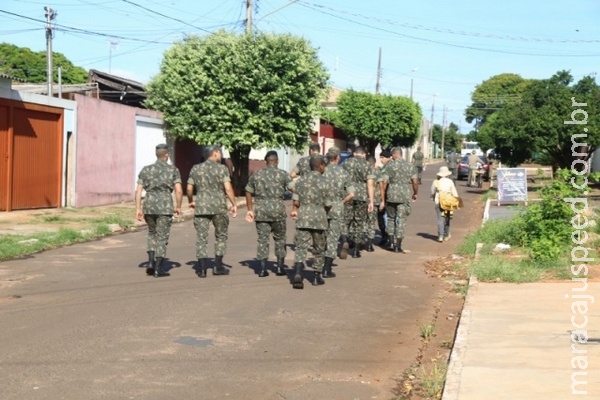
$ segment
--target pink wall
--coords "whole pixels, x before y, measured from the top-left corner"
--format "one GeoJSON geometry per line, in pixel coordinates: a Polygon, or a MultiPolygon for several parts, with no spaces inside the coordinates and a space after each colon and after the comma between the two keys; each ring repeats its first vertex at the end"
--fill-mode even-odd
{"type": "Polygon", "coordinates": [[[155,111],[136,108],[80,95],[74,95],[77,107],[76,157],[75,166],[75,207],[80,207],[111,204],[134,200],[133,186],[135,162],[135,139],[136,119],[137,115],[153,118],[162,119],[162,114],[155,111]]]}

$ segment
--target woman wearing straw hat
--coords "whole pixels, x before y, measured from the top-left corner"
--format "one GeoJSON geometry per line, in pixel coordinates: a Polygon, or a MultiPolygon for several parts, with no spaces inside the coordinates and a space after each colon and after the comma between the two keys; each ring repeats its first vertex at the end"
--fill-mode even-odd
{"type": "Polygon", "coordinates": [[[455,197],[459,197],[454,183],[452,179],[448,178],[452,173],[450,171],[447,166],[442,166],[437,173],[436,179],[432,182],[431,191],[431,196],[434,200],[437,219],[438,235],[438,242],[446,241],[450,239],[450,220],[452,215],[451,211],[442,210],[440,206],[439,193],[450,193],[455,197]]]}

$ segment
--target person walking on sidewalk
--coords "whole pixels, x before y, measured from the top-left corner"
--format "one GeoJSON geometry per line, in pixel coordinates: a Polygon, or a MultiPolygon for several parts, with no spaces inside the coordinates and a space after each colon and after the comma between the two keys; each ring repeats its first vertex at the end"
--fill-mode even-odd
{"type": "Polygon", "coordinates": [[[455,149],[453,148],[448,156],[446,160],[448,169],[450,172],[450,179],[454,180],[455,178],[456,180],[458,164],[460,160],[460,158],[455,149]]]}
{"type": "Polygon", "coordinates": [[[215,263],[213,269],[213,275],[227,275],[229,271],[223,266],[223,258],[226,253],[226,245],[228,234],[229,219],[227,205],[227,198],[231,204],[229,210],[234,218],[237,216],[237,208],[228,168],[221,164],[222,155],[221,150],[218,146],[210,146],[207,152],[208,158],[205,162],[192,167],[187,183],[187,195],[190,207],[194,208],[194,225],[197,234],[196,249],[196,254],[198,262],[198,276],[202,278],[206,277],[206,265],[209,224],[212,223],[215,229],[215,263]],[[194,199],[194,190],[196,194],[194,199]]]}
{"type": "Polygon", "coordinates": [[[266,168],[257,171],[251,175],[245,188],[247,209],[246,218],[247,222],[255,222],[258,237],[257,254],[261,270],[258,277],[265,277],[269,275],[267,264],[269,253],[269,246],[270,236],[273,235],[275,255],[277,260],[276,275],[281,276],[286,275],[284,262],[286,255],[286,211],[283,199],[285,192],[291,188],[293,178],[285,171],[278,168],[278,153],[272,150],[265,155],[266,168]]]}
{"type": "Polygon", "coordinates": [[[452,217],[452,211],[444,210],[441,208],[440,201],[440,195],[444,193],[448,193],[455,197],[459,197],[453,180],[448,178],[451,174],[448,167],[442,166],[437,173],[436,179],[432,182],[431,191],[431,196],[434,201],[437,220],[438,242],[446,241],[450,239],[450,221],[452,217]]]}
{"type": "Polygon", "coordinates": [[[391,225],[391,245],[388,249],[395,252],[405,253],[402,247],[402,243],[404,236],[406,221],[411,212],[411,200],[416,201],[418,190],[417,173],[416,168],[401,157],[401,149],[397,147],[391,150],[393,159],[385,166],[383,180],[384,184],[383,189],[387,189],[385,205],[388,215],[388,221],[391,225]]]}
{"type": "Polygon", "coordinates": [[[412,164],[416,167],[417,171],[417,176],[419,186],[422,182],[422,174],[424,167],[424,155],[421,151],[421,146],[417,147],[417,151],[412,155],[412,164]]]}
{"type": "Polygon", "coordinates": [[[349,235],[353,245],[352,257],[356,258],[360,257],[360,245],[370,246],[367,242],[367,233],[369,228],[368,219],[368,213],[372,212],[374,205],[374,191],[375,171],[367,161],[365,149],[359,145],[353,152],[353,157],[347,159],[343,164],[343,168],[348,172],[351,177],[355,191],[355,195],[353,199],[347,206],[347,222],[349,235]]]}
{"type": "Polygon", "coordinates": [[[326,234],[328,227],[327,214],[331,206],[331,201],[329,195],[329,185],[323,174],[325,170],[325,162],[322,156],[315,156],[310,158],[309,164],[312,171],[307,174],[303,175],[296,181],[291,216],[296,222],[295,247],[295,274],[292,281],[294,289],[304,289],[302,273],[304,269],[309,245],[312,241],[314,260],[312,267],[314,274],[311,282],[314,286],[325,284],[321,276],[324,265],[324,255],[327,241],[326,234]]]}
{"type": "Polygon", "coordinates": [[[380,154],[380,160],[383,166],[377,169],[377,173],[375,193],[379,202],[376,206],[377,218],[377,222],[381,235],[381,240],[378,245],[383,248],[389,246],[390,242],[390,238],[388,233],[387,214],[385,207],[386,189],[385,191],[384,182],[385,168],[392,156],[390,151],[383,149],[380,154]]]}
{"type": "Polygon", "coordinates": [[[174,213],[177,216],[181,215],[181,207],[183,195],[180,172],[176,167],[168,163],[169,153],[167,144],[158,144],[155,149],[157,159],[155,163],[142,168],[138,176],[135,198],[136,206],[136,217],[140,222],[144,218],[148,227],[147,252],[149,261],[146,270],[147,275],[158,277],[168,276],[170,274],[164,270],[164,260],[174,213]],[[146,191],[146,195],[142,205],[142,191],[146,191]],[[175,207],[173,207],[173,191],[175,191],[175,207]]]}
{"type": "Polygon", "coordinates": [[[309,146],[309,155],[300,158],[297,163],[295,167],[291,170],[291,177],[296,178],[310,172],[310,166],[309,162],[310,158],[316,155],[320,155],[321,146],[316,142],[312,142],[309,146]]]}
{"type": "Polygon", "coordinates": [[[354,196],[354,188],[349,174],[339,165],[340,155],[340,150],[336,147],[331,147],[326,155],[328,162],[323,175],[328,183],[332,202],[328,217],[327,243],[326,247],[323,274],[323,278],[331,278],[336,276],[332,271],[332,265],[338,254],[338,246],[341,237],[342,244],[339,250],[339,255],[341,259],[346,259],[347,255],[348,245],[346,237],[345,210],[345,205],[351,201],[354,196]]]}

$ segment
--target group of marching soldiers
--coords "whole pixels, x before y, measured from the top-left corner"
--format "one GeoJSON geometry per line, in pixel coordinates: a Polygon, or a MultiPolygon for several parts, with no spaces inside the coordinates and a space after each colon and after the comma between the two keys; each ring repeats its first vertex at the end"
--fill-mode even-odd
{"type": "MultiPolygon", "coordinates": [[[[292,192],[292,208],[290,216],[295,222],[295,246],[293,288],[304,288],[303,270],[308,266],[313,272],[309,279],[312,285],[323,285],[324,279],[336,277],[332,269],[335,258],[346,259],[349,254],[355,258],[361,257],[361,251],[372,252],[377,224],[381,235],[378,245],[395,253],[404,253],[402,244],[406,219],[410,215],[412,201],[416,200],[423,157],[419,149],[413,156],[412,164],[403,159],[401,147],[381,151],[380,155],[381,167],[377,166],[374,157],[368,157],[363,147],[354,148],[353,155],[340,165],[341,150],[332,146],[323,157],[318,143],[311,143],[309,155],[300,159],[291,174],[279,168],[277,151],[268,151],[265,157],[266,167],[251,175],[246,186],[246,220],[256,225],[258,239],[257,259],[260,264],[259,277],[267,277],[271,271],[280,276],[287,275],[285,263],[286,251],[286,207],[283,199],[286,192],[292,192]],[[274,238],[275,266],[268,265],[270,237],[274,238]],[[308,251],[312,247],[313,263],[306,264],[308,251]]],[[[215,229],[215,261],[212,267],[213,275],[227,275],[228,269],[223,266],[229,221],[228,210],[235,218],[237,209],[228,169],[221,162],[222,152],[217,145],[208,148],[206,161],[193,167],[188,178],[186,192],[190,207],[194,208],[194,225],[197,233],[196,254],[198,262],[196,270],[199,277],[206,277],[208,232],[211,222],[215,229]]],[[[181,214],[181,204],[184,195],[179,170],[168,162],[168,146],[161,144],[156,147],[157,162],[143,168],[139,175],[136,193],[137,218],[146,220],[148,227],[148,267],[145,272],[156,277],[168,276],[164,263],[172,216],[181,214]],[[146,195],[142,204],[142,193],[145,189],[146,195]]]]}

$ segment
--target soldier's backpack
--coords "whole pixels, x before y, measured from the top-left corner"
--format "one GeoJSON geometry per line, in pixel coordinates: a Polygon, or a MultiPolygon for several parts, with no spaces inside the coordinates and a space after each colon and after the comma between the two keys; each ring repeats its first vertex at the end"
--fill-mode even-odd
{"type": "Polygon", "coordinates": [[[453,211],[459,209],[461,201],[459,197],[455,197],[449,192],[441,192],[439,189],[439,184],[436,179],[435,184],[438,193],[439,201],[439,205],[442,210],[447,211],[453,211]]]}

